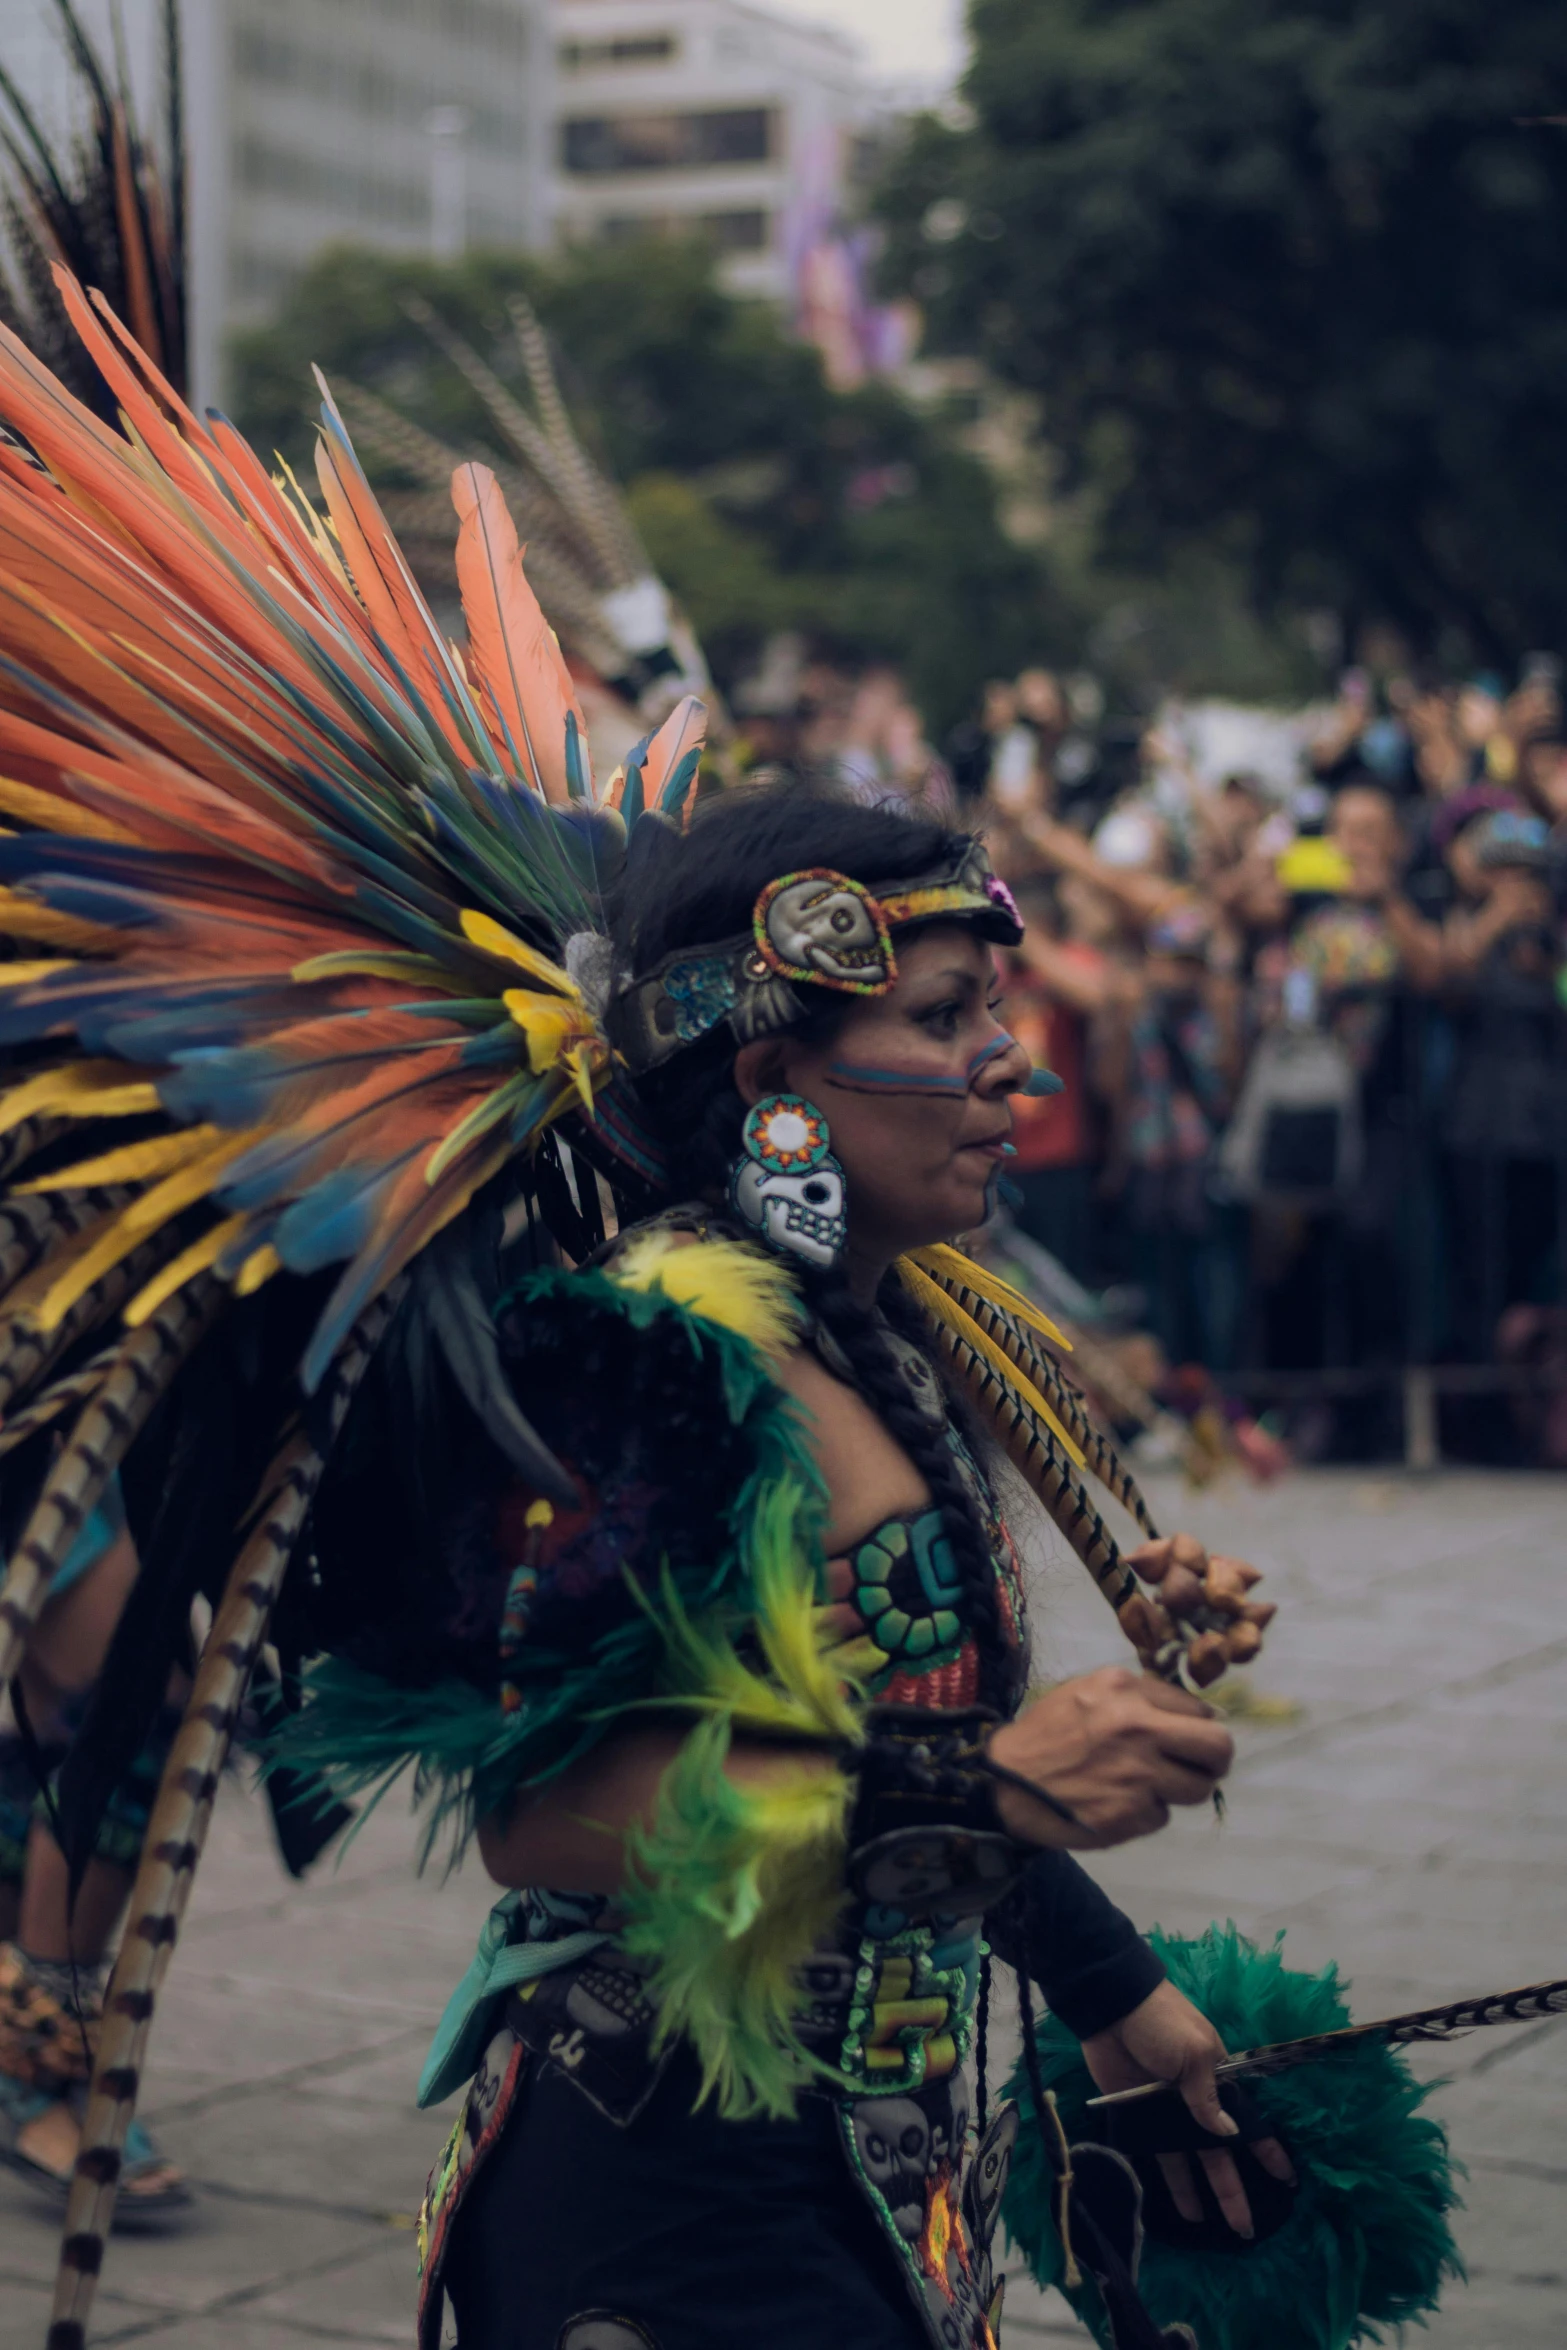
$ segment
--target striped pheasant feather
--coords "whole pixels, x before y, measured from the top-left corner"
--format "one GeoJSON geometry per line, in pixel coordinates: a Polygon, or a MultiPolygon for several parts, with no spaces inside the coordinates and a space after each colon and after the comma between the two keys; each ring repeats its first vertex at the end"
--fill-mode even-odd
{"type": "Polygon", "coordinates": [[[981,1417],[1057,1524],[1111,1606],[1117,1610],[1140,1590],[1136,1577],[1123,1561],[1117,1545],[1064,1457],[1048,1424],[1025,1401],[1014,1383],[995,1369],[982,1352],[948,1323],[935,1325],[936,1341],[981,1417]]]}
{"type": "Polygon", "coordinates": [[[16,1398],[30,1394],[80,1340],[112,1316],[139,1290],[169,1251],[168,1243],[155,1239],[132,1251],[87,1290],[52,1329],[44,1332],[25,1311],[0,1324],[0,1415],[8,1414],[16,1398]]]}
{"type": "Polygon", "coordinates": [[[959,1277],[944,1270],[933,1275],[941,1287],[1047,1400],[1076,1444],[1088,1469],[1126,1510],[1150,1539],[1158,1539],[1156,1524],[1133,1475],[1120,1458],[1110,1440],[1093,1423],[1081,1393],[1064,1376],[1034,1330],[1015,1313],[986,1297],[959,1277]]]}
{"type": "Polygon", "coordinates": [[[168,1967],[210,1824],[219,1779],[267,1624],[333,1442],[402,1290],[400,1282],[361,1317],[329,1371],[321,1397],[324,1424],[318,1439],[300,1429],[287,1440],[265,1479],[260,1520],[230,1572],[205,1645],[181,1726],[169,1756],[152,1814],[119,1952],[105,1998],[102,2028],[62,2243],[48,2350],[81,2350],[113,2209],[126,2134],[131,2123],[158,1993],[168,1967]]]}
{"type": "Polygon", "coordinates": [[[210,1325],[223,1295],[218,1284],[208,1278],[176,1293],[144,1326],[123,1338],[111,1366],[83,1408],[61,1453],[50,1467],[35,1506],[0,1584],[0,1683],[9,1682],[20,1665],[30,1631],[54,1577],[92,1509],[173,1374],[210,1325]]]}
{"type": "Polygon", "coordinates": [[[34,1268],[55,1257],[101,1218],[108,1206],[124,1206],[128,1194],[96,1190],[59,1198],[11,1195],[0,1202],[0,1315],[10,1320],[16,1317],[18,1286],[34,1268]]]}
{"type": "MultiPolygon", "coordinates": [[[[1264,2077],[1370,2043],[1400,2045],[1451,2040],[1475,2029],[1546,2020],[1567,2014],[1567,1979],[1556,1979],[1512,1990],[1483,1995],[1235,2053],[1215,2068],[1218,2081],[1264,2077]]],[[[1110,2093],[1090,2100],[1090,2106],[1105,2106],[1138,2100],[1167,2090],[1166,2083],[1150,2083],[1131,2090],[1110,2093]]]]}
{"type": "Polygon", "coordinates": [[[28,1406],[0,1421],[0,1458],[4,1458],[57,1418],[63,1410],[90,1397],[119,1356],[120,1342],[116,1339],[77,1370],[50,1383],[28,1406]]]}

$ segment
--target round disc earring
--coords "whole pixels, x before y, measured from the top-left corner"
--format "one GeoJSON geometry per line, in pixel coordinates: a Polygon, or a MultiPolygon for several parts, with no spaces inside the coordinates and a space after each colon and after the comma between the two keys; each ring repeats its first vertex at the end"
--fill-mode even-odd
{"type": "Polygon", "coordinates": [[[841,1254],[847,1235],[845,1185],[841,1166],[831,1154],[829,1128],[823,1112],[799,1095],[780,1093],[765,1097],[750,1110],[742,1134],[742,1156],[735,1162],[730,1185],[731,1204],[742,1220],[771,1246],[821,1268],[831,1267],[841,1254]]]}

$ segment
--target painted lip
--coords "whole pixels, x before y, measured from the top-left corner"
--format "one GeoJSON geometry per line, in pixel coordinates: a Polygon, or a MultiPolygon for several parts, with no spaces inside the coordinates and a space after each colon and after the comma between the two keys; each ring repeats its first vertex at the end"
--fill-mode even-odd
{"type": "Polygon", "coordinates": [[[960,1146],[960,1151],[976,1153],[999,1163],[1011,1155],[1006,1146],[1010,1142],[1011,1132],[1009,1128],[990,1138],[960,1146]]]}

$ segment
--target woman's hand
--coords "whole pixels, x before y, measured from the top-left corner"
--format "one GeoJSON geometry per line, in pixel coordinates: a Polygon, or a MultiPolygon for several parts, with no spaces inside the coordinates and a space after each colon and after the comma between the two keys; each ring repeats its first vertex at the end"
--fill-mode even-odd
{"type": "MultiPolygon", "coordinates": [[[[1082,2042],[1088,2072],[1102,2092],[1114,2092],[1157,2080],[1176,2084],[1192,2115],[1204,2128],[1221,2137],[1237,2136],[1237,2126],[1220,2104],[1214,2070],[1228,2053],[1213,2025],[1167,1980],[1118,2023],[1082,2042]]],[[[1214,2149],[1197,2155],[1228,2224],[1245,2239],[1253,2235],[1248,2199],[1231,2155],[1214,2149]]],[[[1170,2154],[1157,2157],[1179,2214],[1189,2221],[1201,2221],[1202,2207],[1187,2154],[1170,2154]]],[[[1293,2183],[1294,2173],[1288,2155],[1276,2138],[1251,2141],[1251,2153],[1266,2172],[1282,2182],[1293,2183]]]]}
{"type": "Polygon", "coordinates": [[[995,1732],[988,1748],[994,1762],[1045,1790],[1072,1813],[1075,1827],[1018,1787],[998,1780],[995,1801],[1004,1828],[1019,1840],[1044,1845],[1102,1849],[1154,1831],[1166,1824],[1172,1804],[1198,1805],[1208,1800],[1233,1759],[1233,1739],[1199,1699],[1156,1679],[1112,1666],[1061,1684],[995,1732]]]}
{"type": "Polygon", "coordinates": [[[1187,1668],[1200,1685],[1217,1679],[1230,1665],[1250,1663],[1261,1650],[1264,1632],[1277,1610],[1272,1603],[1253,1601],[1248,1595],[1261,1579],[1259,1571],[1244,1561],[1208,1552],[1195,1536],[1181,1534],[1146,1543],[1125,1556],[1125,1564],[1157,1591],[1157,1599],[1137,1594],[1118,1611],[1119,1619],[1146,1665],[1175,1634],[1177,1618],[1189,1621],[1201,1611],[1209,1621],[1189,1646],[1187,1668]]]}

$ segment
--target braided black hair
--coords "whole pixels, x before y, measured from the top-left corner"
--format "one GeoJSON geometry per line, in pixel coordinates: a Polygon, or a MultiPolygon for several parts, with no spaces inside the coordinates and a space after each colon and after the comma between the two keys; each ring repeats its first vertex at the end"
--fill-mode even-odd
{"type": "MultiPolygon", "coordinates": [[[[630,968],[645,969],[671,951],[742,932],[766,883],[792,870],[826,866],[862,881],[910,879],[940,863],[954,846],[954,835],[933,821],[866,807],[812,785],[784,783],[728,793],[700,814],[684,836],[661,832],[630,868],[610,917],[619,957],[630,968]]],[[[1016,1701],[1021,1664],[1004,1639],[990,1535],[944,1429],[923,1414],[886,1334],[888,1328],[924,1353],[965,1431],[970,1421],[934,1359],[924,1316],[893,1273],[886,1276],[872,1312],[856,1301],[842,1272],[799,1268],[807,1306],[848,1364],[856,1385],[921,1474],[940,1513],[961,1574],[967,1614],[980,1653],[980,1701],[1009,1712],[1016,1701]]],[[[671,1161],[671,1199],[723,1199],[740,1148],[746,1107],[732,1079],[734,1040],[723,1030],[641,1082],[640,1095],[671,1161]]],[[[806,1015],[797,1032],[827,1038],[846,1014],[842,996],[801,986],[806,1015]]]]}

